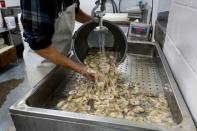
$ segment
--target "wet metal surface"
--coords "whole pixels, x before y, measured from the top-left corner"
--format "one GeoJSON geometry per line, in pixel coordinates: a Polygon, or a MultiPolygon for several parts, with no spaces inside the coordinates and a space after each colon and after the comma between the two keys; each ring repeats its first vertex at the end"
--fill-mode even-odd
{"type": "MultiPolygon", "coordinates": [[[[45,79],[35,86],[34,89],[14,105],[12,107],[10,111],[14,120],[16,126],[18,130],[23,131],[40,131],[44,130],[49,131],[60,131],[64,130],[73,131],[79,130],[88,131],[107,131],[111,130],[122,131],[146,130],[185,131],[196,131],[194,123],[181,95],[162,51],[157,43],[144,42],[142,43],[139,42],[137,43],[132,42],[128,44],[128,56],[121,71],[128,73],[128,79],[129,77],[133,80],[140,81],[140,83],[145,85],[141,86],[149,90],[155,90],[159,92],[161,91],[164,92],[166,98],[169,106],[173,115],[173,120],[179,125],[171,126],[165,126],[156,124],[152,124],[147,122],[131,122],[126,120],[107,117],[100,117],[93,115],[79,113],[59,111],[58,110],[50,109],[50,106],[45,106],[50,98],[57,98],[53,96],[54,94],[61,98],[59,90],[65,89],[65,92],[61,92],[62,95],[74,86],[70,85],[74,82],[71,71],[64,68],[58,67],[51,71],[50,74],[45,77],[45,79]]],[[[88,103],[91,105],[91,102],[88,103]]]]}
{"type": "Polygon", "coordinates": [[[28,85],[28,84],[25,72],[25,67],[24,63],[22,59],[20,59],[18,63],[14,63],[10,65],[3,69],[0,69],[0,131],[15,131],[13,125],[13,123],[10,116],[9,111],[8,111],[10,106],[12,105],[18,100],[22,97],[28,92],[30,88],[28,85]]]}

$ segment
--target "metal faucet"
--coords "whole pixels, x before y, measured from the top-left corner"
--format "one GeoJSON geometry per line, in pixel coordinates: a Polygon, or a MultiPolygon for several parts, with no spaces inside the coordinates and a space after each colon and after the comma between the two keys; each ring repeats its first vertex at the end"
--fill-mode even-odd
{"type": "Polygon", "coordinates": [[[95,28],[102,30],[103,28],[103,16],[105,15],[106,11],[106,7],[105,6],[106,0],[97,0],[95,3],[96,5],[93,9],[91,13],[93,18],[94,18],[95,21],[99,23],[99,26],[95,28]],[[99,7],[100,5],[100,10],[98,11],[96,11],[99,7]]]}

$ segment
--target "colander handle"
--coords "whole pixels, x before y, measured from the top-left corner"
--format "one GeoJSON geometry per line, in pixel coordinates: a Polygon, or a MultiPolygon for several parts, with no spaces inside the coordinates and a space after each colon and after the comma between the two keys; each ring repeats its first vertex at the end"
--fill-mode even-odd
{"type": "Polygon", "coordinates": [[[77,35],[78,31],[75,31],[73,34],[72,39],[75,40],[77,35]]]}
{"type": "Polygon", "coordinates": [[[68,58],[71,58],[74,54],[73,50],[71,50],[67,55],[68,58]]]}

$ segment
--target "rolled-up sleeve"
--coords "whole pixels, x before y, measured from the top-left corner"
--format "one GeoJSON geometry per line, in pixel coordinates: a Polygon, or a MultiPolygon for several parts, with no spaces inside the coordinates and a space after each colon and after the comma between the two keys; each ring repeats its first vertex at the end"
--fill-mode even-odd
{"type": "Polygon", "coordinates": [[[49,14],[50,13],[49,11],[47,12],[46,2],[43,6],[43,3],[38,0],[33,0],[25,1],[21,2],[21,7],[22,11],[21,20],[23,27],[24,31],[24,35],[23,33],[26,42],[29,43],[30,48],[34,50],[38,50],[43,49],[47,47],[52,44],[51,40],[54,33],[54,22],[49,14]]]}
{"type": "Polygon", "coordinates": [[[23,33],[26,42],[29,43],[30,48],[34,50],[38,50],[43,49],[47,47],[52,44],[52,41],[51,41],[54,31],[54,26],[53,24],[49,24],[45,23],[41,24],[39,22],[36,24],[35,22],[31,27],[28,23],[26,19],[25,21],[22,17],[23,20],[22,20],[24,31],[24,35],[23,33]]]}
{"type": "MultiPolygon", "coordinates": [[[[24,37],[26,42],[29,43],[30,48],[34,50],[38,50],[43,49],[47,47],[52,44],[52,38],[55,30],[54,27],[55,20],[58,16],[58,14],[61,10],[63,0],[49,0],[46,4],[46,1],[42,0],[21,0],[21,10],[22,12],[21,17],[21,21],[23,26],[24,32],[24,37]]],[[[67,7],[73,4],[73,2],[77,4],[76,8],[76,12],[78,12],[80,4],[79,0],[64,0],[66,7],[67,7]]]]}

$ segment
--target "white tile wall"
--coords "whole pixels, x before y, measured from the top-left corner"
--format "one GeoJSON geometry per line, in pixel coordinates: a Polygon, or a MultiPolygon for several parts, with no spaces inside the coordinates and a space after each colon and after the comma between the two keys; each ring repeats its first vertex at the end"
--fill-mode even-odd
{"type": "Polygon", "coordinates": [[[197,123],[197,107],[196,103],[197,97],[196,92],[197,94],[197,75],[193,72],[188,64],[185,60],[182,54],[175,46],[173,42],[170,38],[171,37],[167,36],[166,39],[165,45],[164,52],[172,70],[175,77],[186,101],[195,120],[197,123]]]}
{"type": "Polygon", "coordinates": [[[179,26],[177,23],[178,20],[177,20],[179,16],[178,12],[176,11],[176,6],[172,5],[171,8],[175,8],[175,9],[170,10],[169,19],[168,20],[167,33],[168,33],[170,38],[175,42],[176,42],[178,35],[178,33],[177,33],[180,27],[179,26]]]}
{"type": "Polygon", "coordinates": [[[195,8],[197,8],[197,0],[190,0],[191,5],[190,3],[190,5],[195,8]]]}
{"type": "Polygon", "coordinates": [[[190,4],[190,0],[173,0],[173,1],[182,5],[184,5],[189,6],[190,4]]]}
{"type": "MultiPolygon", "coordinates": [[[[195,56],[194,60],[195,59],[192,65],[195,67],[197,67],[197,51],[195,56]]],[[[197,73],[197,68],[195,68],[195,72],[197,73]]]]}
{"type": "Polygon", "coordinates": [[[169,11],[170,9],[171,1],[173,0],[159,0],[158,12],[169,11]]]}
{"type": "Polygon", "coordinates": [[[179,16],[177,17],[176,18],[176,24],[178,28],[177,32],[175,32],[177,36],[174,44],[176,45],[176,46],[180,51],[183,55],[186,60],[190,65],[195,72],[195,70],[197,71],[193,64],[194,61],[196,57],[197,47],[197,18],[196,13],[197,15],[197,10],[192,8],[183,6],[175,5],[175,9],[177,12],[176,16],[179,16]]]}
{"type": "Polygon", "coordinates": [[[197,101],[196,103],[197,97],[197,5],[193,4],[197,4],[196,0],[173,0],[173,3],[171,7],[168,24],[166,38],[164,46],[164,52],[176,79],[185,99],[194,118],[197,123],[197,101]]]}

